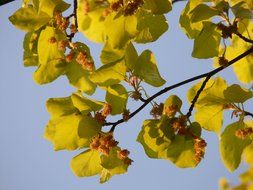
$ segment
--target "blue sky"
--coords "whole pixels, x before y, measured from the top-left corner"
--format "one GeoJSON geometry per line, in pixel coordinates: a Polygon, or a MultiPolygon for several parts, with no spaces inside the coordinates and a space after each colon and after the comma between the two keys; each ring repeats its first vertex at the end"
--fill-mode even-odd
{"type": "MultiPolygon", "coordinates": [[[[21,0],[7,5],[0,7],[0,36],[1,48],[0,55],[1,59],[0,80],[0,116],[1,122],[0,153],[0,190],[87,190],[123,190],[140,189],[151,190],[155,189],[164,190],[170,189],[175,190],[201,190],[205,189],[212,190],[218,190],[218,180],[222,177],[226,177],[236,184],[238,172],[242,171],[242,167],[234,173],[229,173],[221,162],[218,147],[218,137],[212,133],[203,133],[208,144],[206,157],[196,169],[179,169],[167,161],[149,159],[145,154],[141,145],[135,141],[144,119],[149,118],[150,106],[127,123],[119,126],[116,130],[116,137],[120,142],[121,147],[128,148],[131,152],[131,157],[134,161],[127,174],[114,177],[106,184],[100,185],[97,177],[79,179],[72,174],[69,165],[71,158],[79,152],[70,152],[65,151],[54,152],[52,145],[43,138],[44,127],[50,117],[45,108],[45,101],[51,97],[61,97],[70,95],[74,90],[63,76],[53,83],[43,86],[36,85],[32,79],[34,68],[24,68],[22,61],[22,44],[24,33],[10,24],[8,17],[20,6],[21,0]]],[[[167,15],[170,28],[157,42],[145,45],[138,45],[138,50],[151,49],[155,54],[161,74],[167,81],[167,86],[179,81],[212,69],[212,60],[199,60],[191,58],[192,43],[181,30],[178,24],[179,15],[184,5],[184,1],[175,5],[173,11],[167,15]]],[[[77,39],[89,44],[95,60],[99,65],[99,56],[102,46],[88,42],[83,36],[79,35],[77,39]]],[[[178,94],[184,101],[187,90],[193,84],[182,87],[160,97],[157,101],[162,101],[170,94],[178,94]]],[[[230,84],[237,81],[231,69],[229,68],[221,73],[230,84]]],[[[159,90],[147,86],[147,91],[151,94],[159,90]]],[[[103,100],[103,94],[99,92],[94,97],[103,100]]],[[[133,108],[137,104],[130,100],[129,107],[133,108]]],[[[189,105],[185,101],[184,110],[187,111],[189,105]]],[[[229,122],[229,115],[225,117],[229,122]]]]}

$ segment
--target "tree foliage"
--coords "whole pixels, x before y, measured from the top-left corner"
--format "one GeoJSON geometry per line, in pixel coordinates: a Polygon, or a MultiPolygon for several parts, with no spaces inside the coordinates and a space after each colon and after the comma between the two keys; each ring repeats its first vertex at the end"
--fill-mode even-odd
{"type": "MultiPolygon", "coordinates": [[[[120,147],[113,135],[114,131],[118,125],[131,119],[150,103],[152,105],[151,118],[145,120],[138,136],[137,140],[143,147],[148,158],[165,159],[180,168],[196,167],[204,157],[205,153],[206,143],[201,134],[202,130],[214,132],[219,136],[221,158],[228,170],[233,171],[237,169],[241,162],[242,158],[250,165],[250,169],[241,175],[241,184],[234,189],[253,189],[253,174],[252,170],[253,146],[253,123],[251,110],[245,110],[243,106],[253,98],[252,84],[253,78],[253,39],[253,5],[252,0],[189,0],[182,11],[179,21],[180,26],[190,40],[194,41],[192,53],[193,58],[204,59],[213,58],[215,69],[167,87],[151,96],[149,96],[143,87],[143,82],[156,88],[164,85],[166,81],[160,74],[155,56],[149,48],[138,54],[134,45],[154,42],[162,36],[169,28],[169,23],[164,15],[171,11],[176,0],[73,0],[73,13],[66,15],[65,11],[71,9],[71,5],[61,0],[23,0],[22,7],[9,18],[10,22],[18,28],[26,32],[24,39],[24,66],[37,68],[33,76],[35,82],[42,85],[52,82],[62,75],[66,76],[71,84],[76,88],[76,92],[67,97],[51,98],[47,101],[46,106],[51,117],[45,129],[45,138],[52,142],[55,150],[75,150],[80,149],[84,151],[71,160],[71,166],[73,173],[79,177],[86,177],[100,175],[100,183],[108,181],[112,176],[125,173],[132,162],[128,150],[120,147]],[[178,95],[172,95],[160,103],[155,102],[155,98],[174,89],[198,79],[202,79],[189,89],[187,96],[190,106],[188,112],[181,109],[183,103],[178,95]],[[74,41],[76,32],[81,32],[87,39],[104,46],[100,55],[101,65],[94,63],[89,47],[82,42],[74,41]],[[227,84],[226,79],[214,75],[231,66],[238,80],[238,84],[227,84]],[[223,126],[224,112],[229,112],[237,120],[227,126],[223,126]],[[90,99],[97,87],[105,91],[105,97],[101,100],[90,99]],[[142,103],[134,112],[127,105],[128,99],[133,99],[142,103]],[[122,118],[113,122],[108,121],[108,116],[118,116],[122,118]],[[103,126],[111,126],[110,131],[105,131],[103,126]]],[[[231,188],[228,182],[223,181],[220,187],[224,190],[231,188]]]]}

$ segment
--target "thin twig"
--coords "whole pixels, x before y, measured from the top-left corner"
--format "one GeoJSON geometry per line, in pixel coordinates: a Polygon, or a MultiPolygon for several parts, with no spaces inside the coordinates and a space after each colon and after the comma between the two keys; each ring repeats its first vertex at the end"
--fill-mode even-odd
{"type": "Polygon", "coordinates": [[[211,77],[211,75],[208,75],[203,82],[201,86],[197,92],[194,98],[191,103],[191,105],[187,114],[185,115],[189,118],[191,116],[193,109],[201,93],[204,89],[207,83],[211,77]]]}
{"type": "MultiPolygon", "coordinates": [[[[77,9],[78,3],[77,5],[77,0],[74,0],[74,5],[73,12],[69,17],[69,18],[74,17],[75,26],[76,30],[78,30],[78,26],[77,13],[77,9]]],[[[76,33],[72,33],[69,35],[67,35],[69,39],[70,43],[74,37],[76,33]]]]}
{"type": "MultiPolygon", "coordinates": [[[[211,71],[194,77],[188,79],[178,83],[165,88],[162,90],[156,93],[152,96],[147,99],[142,105],[129,115],[129,119],[131,119],[132,118],[144,108],[153,100],[163,94],[166,93],[171,90],[177,88],[181,86],[199,79],[205,78],[205,77],[209,76],[211,77],[228,67],[245,57],[252,53],[253,53],[253,46],[246,51],[228,62],[228,66],[226,67],[224,67],[222,66],[211,71]]],[[[106,126],[112,126],[110,132],[112,132],[115,130],[116,126],[126,121],[124,119],[120,119],[120,120],[113,122],[107,122],[103,125],[106,126]]]]}
{"type": "Polygon", "coordinates": [[[172,0],[172,4],[176,3],[177,2],[186,1],[188,0],[172,0]]]}
{"type": "Polygon", "coordinates": [[[11,2],[16,1],[14,0],[0,0],[0,6],[4,5],[11,2]]]}
{"type": "Polygon", "coordinates": [[[244,36],[238,32],[234,33],[236,35],[240,38],[246,42],[253,44],[253,40],[250,39],[244,36]]]}
{"type": "Polygon", "coordinates": [[[246,111],[244,111],[244,115],[247,116],[251,116],[253,119],[253,113],[246,111]]]}

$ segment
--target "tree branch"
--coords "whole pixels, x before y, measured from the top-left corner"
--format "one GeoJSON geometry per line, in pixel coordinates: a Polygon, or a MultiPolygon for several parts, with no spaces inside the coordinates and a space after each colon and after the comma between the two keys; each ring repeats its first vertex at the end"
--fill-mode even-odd
{"type": "Polygon", "coordinates": [[[244,115],[247,116],[251,116],[253,119],[253,113],[246,111],[244,111],[244,115]]]}
{"type": "Polygon", "coordinates": [[[183,1],[188,1],[186,0],[172,0],[172,4],[183,1]]]}
{"type": "Polygon", "coordinates": [[[250,39],[244,36],[238,32],[234,33],[236,35],[240,38],[246,42],[253,44],[253,40],[250,39]]]}
{"type": "Polygon", "coordinates": [[[208,75],[203,82],[201,86],[197,92],[194,98],[191,103],[191,105],[187,114],[185,115],[189,118],[192,114],[192,112],[195,105],[201,93],[204,89],[207,83],[211,77],[213,75],[208,75]]]}
{"type": "Polygon", "coordinates": [[[14,0],[0,0],[0,6],[4,5],[11,2],[16,1],[14,0]]]}
{"type": "MultiPolygon", "coordinates": [[[[69,18],[73,16],[74,18],[75,26],[78,31],[78,26],[77,13],[77,9],[78,3],[77,5],[77,0],[74,0],[74,5],[73,12],[69,17],[69,18]]],[[[70,33],[72,34],[68,35],[69,39],[70,43],[71,42],[75,35],[75,33],[70,33]]]]}
{"type": "MultiPolygon", "coordinates": [[[[230,66],[253,52],[253,45],[252,47],[248,49],[248,50],[236,57],[230,61],[228,63],[227,67],[224,67],[222,66],[211,71],[194,77],[190,78],[178,83],[165,88],[162,90],[156,93],[152,96],[147,99],[146,100],[142,105],[129,115],[129,119],[131,119],[132,118],[144,108],[153,100],[161,95],[166,93],[171,90],[179,87],[183,85],[187,84],[196,80],[209,77],[209,78],[213,76],[223,70],[229,66],[230,66]]],[[[113,122],[107,122],[103,125],[106,126],[112,126],[112,129],[111,127],[110,132],[112,132],[115,130],[116,126],[126,121],[124,119],[120,119],[120,120],[113,122]]],[[[203,86],[206,84],[202,84],[203,86]]],[[[201,91],[200,92],[201,94],[201,91]]]]}

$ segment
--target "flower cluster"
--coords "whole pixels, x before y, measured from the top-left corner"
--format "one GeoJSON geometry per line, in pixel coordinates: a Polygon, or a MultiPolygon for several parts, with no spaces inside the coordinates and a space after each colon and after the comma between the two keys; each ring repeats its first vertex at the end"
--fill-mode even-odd
{"type": "Polygon", "coordinates": [[[64,18],[60,12],[56,12],[54,19],[55,19],[55,23],[57,28],[63,31],[65,31],[68,27],[70,23],[69,24],[69,20],[68,18],[64,18]]]}
{"type": "Polygon", "coordinates": [[[186,135],[188,133],[187,126],[187,118],[184,116],[179,116],[181,117],[176,117],[171,119],[171,124],[173,129],[175,133],[175,134],[182,135],[186,135]]]}
{"type": "Polygon", "coordinates": [[[94,67],[94,63],[90,58],[88,54],[85,52],[81,51],[77,54],[76,58],[76,62],[81,65],[83,69],[90,71],[92,71],[94,67]]]}
{"type": "Polygon", "coordinates": [[[220,57],[219,57],[218,61],[219,65],[223,67],[227,67],[229,65],[229,61],[223,56],[222,56],[220,57]]]}
{"type": "Polygon", "coordinates": [[[97,111],[95,114],[95,118],[99,123],[104,124],[106,121],[106,117],[111,114],[112,109],[111,105],[110,105],[107,103],[106,102],[102,110],[101,111],[97,111]]]}
{"type": "Polygon", "coordinates": [[[85,16],[86,14],[87,16],[88,12],[90,12],[90,5],[88,1],[86,0],[83,2],[83,12],[85,16]]]}
{"type": "Polygon", "coordinates": [[[199,137],[198,137],[194,139],[194,143],[195,157],[196,161],[199,163],[204,156],[205,152],[205,147],[206,149],[207,144],[204,139],[203,139],[199,137]]]}
{"type": "Polygon", "coordinates": [[[96,136],[93,138],[91,143],[90,144],[90,148],[93,150],[97,150],[103,154],[104,155],[109,156],[110,150],[118,145],[118,142],[116,141],[111,133],[107,134],[103,134],[105,135],[98,134],[100,135],[96,136]]]}
{"type": "Polygon", "coordinates": [[[124,8],[124,14],[125,16],[129,16],[135,14],[136,12],[139,8],[140,7],[144,4],[143,0],[132,0],[128,1],[124,8]]]}
{"type": "Polygon", "coordinates": [[[123,160],[124,164],[128,165],[132,165],[131,164],[133,161],[128,157],[130,153],[127,149],[122,149],[124,150],[118,150],[117,153],[117,157],[121,160],[123,160]]]}
{"type": "Polygon", "coordinates": [[[143,0],[129,0],[125,2],[123,0],[119,0],[117,1],[116,1],[110,4],[109,10],[107,10],[107,12],[114,11],[116,12],[120,10],[121,9],[123,9],[123,12],[124,16],[130,16],[136,13],[137,10],[144,4],[143,0]]]}
{"type": "Polygon", "coordinates": [[[237,130],[235,133],[235,135],[237,138],[244,139],[250,135],[253,134],[253,128],[249,127],[246,128],[237,130]]]}
{"type": "Polygon", "coordinates": [[[123,112],[122,116],[124,121],[128,121],[130,116],[130,111],[126,109],[123,111],[123,112]]]}
{"type": "Polygon", "coordinates": [[[150,112],[150,116],[151,114],[155,119],[159,118],[162,114],[163,113],[164,105],[163,103],[158,104],[160,105],[156,104],[154,105],[150,112]]]}
{"type": "Polygon", "coordinates": [[[76,62],[81,65],[83,69],[89,71],[93,71],[94,67],[94,63],[92,59],[90,57],[87,52],[83,51],[77,51],[79,52],[73,51],[72,51],[67,55],[66,55],[65,59],[68,63],[75,59],[76,62]]]}
{"type": "Polygon", "coordinates": [[[175,115],[178,110],[179,112],[179,109],[177,105],[172,105],[164,107],[164,113],[169,117],[171,117],[175,115]]]}

